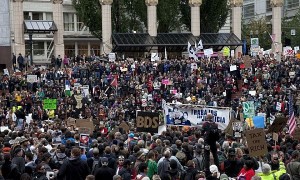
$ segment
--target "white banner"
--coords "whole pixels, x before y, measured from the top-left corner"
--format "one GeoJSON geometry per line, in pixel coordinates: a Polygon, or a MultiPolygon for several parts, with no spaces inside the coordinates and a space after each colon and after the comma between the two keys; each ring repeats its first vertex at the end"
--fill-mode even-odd
{"type": "Polygon", "coordinates": [[[37,75],[27,75],[27,82],[32,83],[38,82],[37,81],[37,75]]]}
{"type": "Polygon", "coordinates": [[[225,108],[223,109],[203,107],[191,105],[180,105],[170,104],[166,104],[162,107],[164,107],[164,114],[165,120],[167,125],[186,126],[202,126],[205,121],[207,113],[211,113],[214,117],[214,121],[218,124],[219,129],[224,130],[228,125],[230,121],[230,109],[225,108]]]}

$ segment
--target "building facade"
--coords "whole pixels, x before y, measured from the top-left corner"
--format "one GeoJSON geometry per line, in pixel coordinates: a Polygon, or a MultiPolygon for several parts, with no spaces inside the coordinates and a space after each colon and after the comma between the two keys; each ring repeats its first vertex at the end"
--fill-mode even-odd
{"type": "MultiPolygon", "coordinates": [[[[271,23],[272,17],[272,11],[271,0],[244,0],[243,5],[243,20],[246,22],[253,18],[266,17],[266,20],[271,23]]],[[[295,15],[299,10],[300,0],[284,0],[282,10],[282,17],[287,17],[289,18],[295,16],[295,15]]]]}
{"type": "MultiPolygon", "coordinates": [[[[77,55],[84,55],[88,56],[93,55],[101,56],[101,41],[90,34],[89,30],[76,14],[76,12],[72,5],[72,0],[19,0],[22,4],[22,12],[23,18],[14,18],[18,15],[14,11],[16,4],[15,0],[11,0],[10,3],[12,12],[11,13],[13,17],[11,18],[12,24],[17,23],[23,24],[23,20],[33,20],[54,21],[59,32],[51,33],[33,34],[32,41],[33,39],[33,61],[36,63],[49,63],[51,59],[51,54],[60,55],[62,56],[73,57],[77,55]]],[[[23,33],[23,44],[19,42],[16,42],[16,33],[14,32],[15,28],[12,28],[12,51],[16,54],[22,53],[27,55],[30,51],[29,35],[27,33],[23,33]],[[24,48],[18,48],[19,44],[24,48]],[[22,51],[24,52],[17,52],[22,51]]]]}

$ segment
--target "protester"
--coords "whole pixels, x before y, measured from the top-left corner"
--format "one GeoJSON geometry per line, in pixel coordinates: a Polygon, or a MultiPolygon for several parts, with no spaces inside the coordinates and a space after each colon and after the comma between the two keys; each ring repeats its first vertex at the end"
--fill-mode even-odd
{"type": "Polygon", "coordinates": [[[180,58],[153,62],[146,58],[117,59],[110,62],[104,59],[91,59],[85,55],[73,57],[52,56],[50,67],[27,65],[21,53],[18,58],[13,56],[12,61],[16,64],[9,74],[4,74],[0,82],[0,120],[1,124],[0,141],[1,152],[3,157],[1,169],[2,175],[5,179],[44,177],[47,173],[54,174],[53,178],[64,179],[117,179],[129,180],[138,178],[147,179],[178,179],[182,180],[203,178],[224,180],[229,178],[246,179],[264,179],[297,178],[297,162],[299,156],[295,150],[300,150],[300,146],[294,134],[289,134],[289,124],[278,135],[278,139],[275,144],[272,134],[266,131],[267,149],[268,153],[262,157],[253,157],[245,137],[245,132],[255,128],[252,121],[243,117],[243,102],[254,101],[255,113],[265,113],[265,129],[269,128],[278,114],[289,118],[290,106],[294,110],[296,121],[300,114],[300,99],[297,90],[300,86],[300,64],[298,59],[290,58],[277,61],[272,57],[253,57],[249,65],[245,67],[246,59],[225,57],[211,58],[202,58],[198,60],[180,58]],[[230,108],[230,117],[241,123],[241,134],[225,130],[219,123],[214,112],[203,113],[203,123],[194,125],[188,118],[192,112],[180,112],[180,107],[197,107],[230,108]],[[162,120],[159,124],[164,124],[164,104],[175,104],[169,119],[172,126],[168,126],[159,133],[138,132],[136,122],[136,111],[158,112],[162,120]],[[84,121],[91,118],[94,125],[88,129],[78,126],[71,120],[84,121]],[[55,108],[51,109],[46,108],[48,99],[56,99],[55,108]],[[230,72],[230,66],[237,66],[237,70],[230,72]],[[34,81],[29,80],[33,75],[37,77],[34,81]],[[295,100],[290,102],[289,93],[295,100]],[[260,165],[263,173],[258,173],[260,165]],[[86,138],[83,142],[82,135],[86,138]]]}

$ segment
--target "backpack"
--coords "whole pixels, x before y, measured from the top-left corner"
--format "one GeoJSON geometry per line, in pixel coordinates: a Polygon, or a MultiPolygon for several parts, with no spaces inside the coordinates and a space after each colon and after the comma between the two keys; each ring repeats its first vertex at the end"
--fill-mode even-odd
{"type": "Polygon", "coordinates": [[[195,157],[193,160],[196,165],[196,169],[199,171],[203,171],[204,169],[204,157],[202,156],[198,157],[195,157]]]}
{"type": "Polygon", "coordinates": [[[161,161],[162,165],[161,170],[159,176],[161,177],[166,173],[167,173],[170,167],[170,160],[166,159],[163,159],[162,163],[161,161]]]}
{"type": "Polygon", "coordinates": [[[93,157],[92,156],[93,162],[92,169],[91,173],[94,174],[94,173],[99,166],[99,159],[97,159],[93,157]]]}
{"type": "Polygon", "coordinates": [[[227,159],[224,153],[220,151],[218,151],[217,154],[219,162],[220,163],[222,163],[227,159]]]}
{"type": "Polygon", "coordinates": [[[217,124],[213,122],[214,123],[209,122],[208,131],[207,130],[206,135],[207,141],[218,141],[220,139],[220,135],[219,131],[218,126],[217,124]]]}

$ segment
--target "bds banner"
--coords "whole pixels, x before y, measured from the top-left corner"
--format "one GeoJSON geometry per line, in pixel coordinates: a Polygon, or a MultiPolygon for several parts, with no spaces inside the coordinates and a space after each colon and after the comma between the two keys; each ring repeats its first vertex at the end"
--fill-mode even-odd
{"type": "Polygon", "coordinates": [[[228,108],[221,108],[205,107],[190,105],[180,105],[170,104],[166,104],[162,107],[164,107],[164,114],[165,120],[167,125],[184,126],[202,126],[206,119],[206,114],[210,113],[214,116],[213,120],[218,124],[219,129],[224,130],[228,125],[230,121],[230,109],[228,108]]]}
{"type": "Polygon", "coordinates": [[[137,111],[136,122],[136,128],[137,132],[143,132],[158,133],[158,128],[160,123],[159,118],[159,113],[153,112],[149,112],[137,111]]]}

